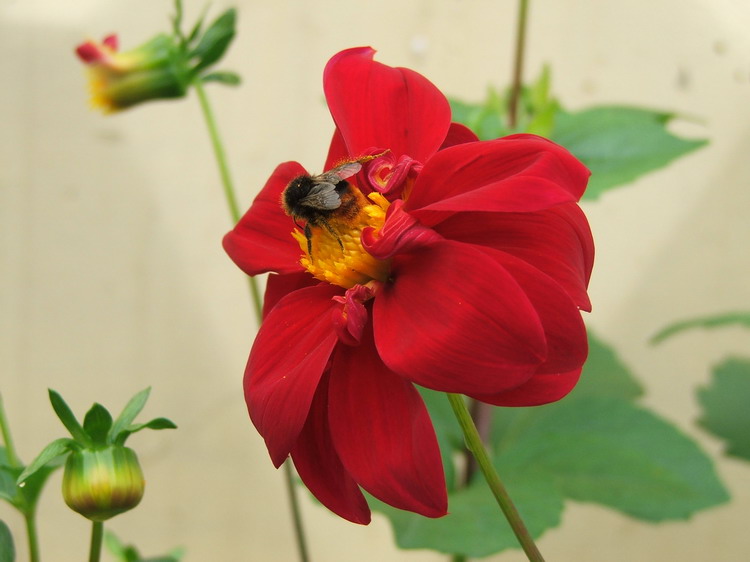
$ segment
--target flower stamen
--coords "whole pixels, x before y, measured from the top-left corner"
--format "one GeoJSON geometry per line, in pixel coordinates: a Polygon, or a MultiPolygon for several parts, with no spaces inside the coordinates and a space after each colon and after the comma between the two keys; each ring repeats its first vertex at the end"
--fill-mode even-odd
{"type": "Polygon", "coordinates": [[[364,250],[361,239],[363,229],[372,228],[378,232],[383,225],[389,203],[379,192],[368,195],[371,202],[353,185],[349,188],[357,199],[359,211],[353,218],[341,218],[333,217],[327,220],[329,228],[312,226],[312,256],[307,253],[308,241],[304,234],[296,229],[292,234],[303,253],[299,263],[315,278],[348,289],[359,284],[365,284],[373,279],[383,281],[388,278],[389,261],[377,259],[364,250]]]}

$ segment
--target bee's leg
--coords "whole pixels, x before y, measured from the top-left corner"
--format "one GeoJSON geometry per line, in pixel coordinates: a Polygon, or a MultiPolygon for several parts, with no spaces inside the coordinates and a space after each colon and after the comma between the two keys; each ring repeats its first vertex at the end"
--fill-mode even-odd
{"type": "Polygon", "coordinates": [[[312,232],[309,223],[307,223],[304,228],[304,234],[306,238],[307,242],[307,246],[308,254],[312,262],[313,259],[312,254],[312,232]]]}
{"type": "Polygon", "coordinates": [[[342,251],[344,250],[343,245],[343,243],[335,229],[326,221],[322,223],[329,232],[337,241],[342,251]]]}

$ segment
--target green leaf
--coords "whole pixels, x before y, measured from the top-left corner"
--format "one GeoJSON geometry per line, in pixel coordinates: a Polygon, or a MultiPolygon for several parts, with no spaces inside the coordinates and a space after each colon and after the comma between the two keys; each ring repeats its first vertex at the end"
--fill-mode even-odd
{"type": "Polygon", "coordinates": [[[47,445],[31,464],[26,467],[17,478],[17,484],[21,485],[32,475],[54,460],[58,457],[67,453],[73,448],[81,447],[77,441],[67,438],[60,438],[47,445]]]}
{"type": "MultiPolygon", "coordinates": [[[[368,498],[369,503],[375,509],[384,513],[391,521],[398,546],[405,549],[427,548],[448,554],[460,554],[470,558],[483,557],[508,548],[518,548],[518,542],[498,506],[494,497],[481,477],[473,482],[468,488],[449,494],[449,514],[443,518],[431,519],[393,508],[374,499],[368,498]]],[[[532,536],[538,538],[546,529],[559,525],[563,508],[563,500],[552,481],[526,477],[521,471],[507,479],[509,491],[532,536]]]]}
{"type": "Polygon", "coordinates": [[[209,82],[216,82],[231,86],[238,86],[241,82],[240,76],[236,73],[228,71],[217,72],[208,73],[200,78],[204,83],[209,82]]]}
{"type": "Polygon", "coordinates": [[[166,429],[175,429],[178,427],[172,421],[166,418],[155,418],[146,423],[131,425],[120,433],[117,439],[116,444],[122,445],[128,437],[132,434],[145,429],[159,430],[166,429]]]}
{"type": "Polygon", "coordinates": [[[568,149],[590,169],[592,174],[584,199],[594,200],[609,189],[626,184],[647,173],[663,167],[675,159],[705,145],[707,141],[682,139],[667,131],[667,124],[674,118],[675,114],[631,107],[603,106],[572,113],[562,111],[557,114],[552,139],[568,149]]]}
{"type": "Polygon", "coordinates": [[[128,402],[111,427],[109,434],[109,441],[113,443],[117,441],[121,432],[131,425],[136,416],[141,412],[148,399],[151,389],[152,388],[148,387],[134,395],[128,402]]]}
{"type": "Polygon", "coordinates": [[[473,104],[454,99],[449,99],[452,112],[452,120],[465,125],[469,128],[482,140],[489,140],[508,135],[512,132],[505,125],[504,112],[501,107],[502,101],[497,93],[492,90],[488,94],[488,98],[483,104],[473,104]]]}
{"type": "Polygon", "coordinates": [[[750,460],[750,408],[748,408],[748,397],[750,397],[750,359],[729,358],[714,369],[711,383],[698,391],[698,398],[703,410],[703,414],[698,423],[712,433],[726,441],[726,454],[746,460],[750,460]]]}
{"type": "Polygon", "coordinates": [[[68,430],[76,441],[83,445],[91,446],[91,441],[89,437],[83,429],[73,414],[69,407],[60,394],[49,388],[49,398],[55,412],[63,424],[68,430]]]}
{"type": "Polygon", "coordinates": [[[224,54],[234,37],[235,31],[236,11],[232,8],[226,11],[213,22],[208,28],[196,47],[190,52],[190,57],[198,59],[198,62],[193,70],[196,74],[218,61],[224,54]]]}
{"type": "Polygon", "coordinates": [[[739,325],[750,329],[750,313],[746,312],[730,312],[722,314],[696,318],[682,321],[670,325],[666,327],[653,336],[650,340],[652,344],[658,344],[680,332],[696,328],[700,328],[709,329],[734,325],[739,325]]]}
{"type": "Polygon", "coordinates": [[[628,368],[618,356],[615,350],[597,337],[593,330],[588,329],[589,354],[582,373],[580,381],[566,400],[573,398],[588,396],[615,397],[633,400],[644,394],[642,388],[628,368]]]}
{"type": "Polygon", "coordinates": [[[107,550],[117,558],[119,562],[179,562],[185,554],[182,548],[177,548],[165,556],[150,558],[142,558],[135,546],[131,545],[125,545],[115,534],[110,531],[105,531],[104,540],[107,550]]]}
{"type": "Polygon", "coordinates": [[[728,501],[728,495],[716,475],[710,459],[695,443],[670,424],[648,411],[624,400],[613,398],[584,397],[541,408],[508,438],[501,440],[498,462],[521,470],[530,466],[539,478],[554,480],[561,492],[570,499],[602,504],[642,520],[657,521],[689,518],[694,512],[728,501]]]}
{"type": "Polygon", "coordinates": [[[94,444],[102,446],[107,444],[107,439],[108,433],[112,425],[112,418],[107,409],[100,404],[95,403],[86,414],[84,418],[83,429],[89,436],[94,444]]]}
{"type": "Polygon", "coordinates": [[[445,393],[427,389],[421,387],[417,387],[427,407],[436,435],[442,456],[447,486],[450,491],[456,486],[456,472],[453,458],[454,452],[462,447],[464,442],[462,433],[456,422],[452,409],[445,393]]]}
{"type": "Polygon", "coordinates": [[[15,558],[15,549],[12,535],[7,525],[4,521],[0,520],[0,562],[14,562],[15,558]]]}

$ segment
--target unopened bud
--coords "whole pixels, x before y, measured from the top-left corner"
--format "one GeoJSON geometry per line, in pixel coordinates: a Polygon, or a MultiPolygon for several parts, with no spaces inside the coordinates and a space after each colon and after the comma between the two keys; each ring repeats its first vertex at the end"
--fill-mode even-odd
{"type": "Polygon", "coordinates": [[[63,479],[63,496],[66,503],[70,508],[92,521],[103,521],[135,507],[143,496],[145,484],[142,471],[135,453],[132,449],[122,446],[111,446],[94,450],[84,449],[71,451],[66,462],[63,479]]]}

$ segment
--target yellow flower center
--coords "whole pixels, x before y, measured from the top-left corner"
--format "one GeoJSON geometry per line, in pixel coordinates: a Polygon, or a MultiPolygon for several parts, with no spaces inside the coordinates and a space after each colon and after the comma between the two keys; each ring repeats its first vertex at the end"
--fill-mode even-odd
{"type": "Polygon", "coordinates": [[[356,197],[359,204],[359,211],[354,218],[341,219],[336,217],[335,213],[327,220],[330,230],[324,226],[311,226],[312,236],[312,256],[307,253],[308,242],[304,234],[298,230],[293,231],[292,235],[297,241],[303,253],[299,263],[317,279],[348,289],[358,284],[365,284],[372,280],[386,281],[390,263],[375,258],[364,250],[361,241],[362,230],[369,226],[379,231],[383,224],[389,203],[380,193],[371,193],[368,197],[370,201],[352,184],[349,188],[356,197]]]}

